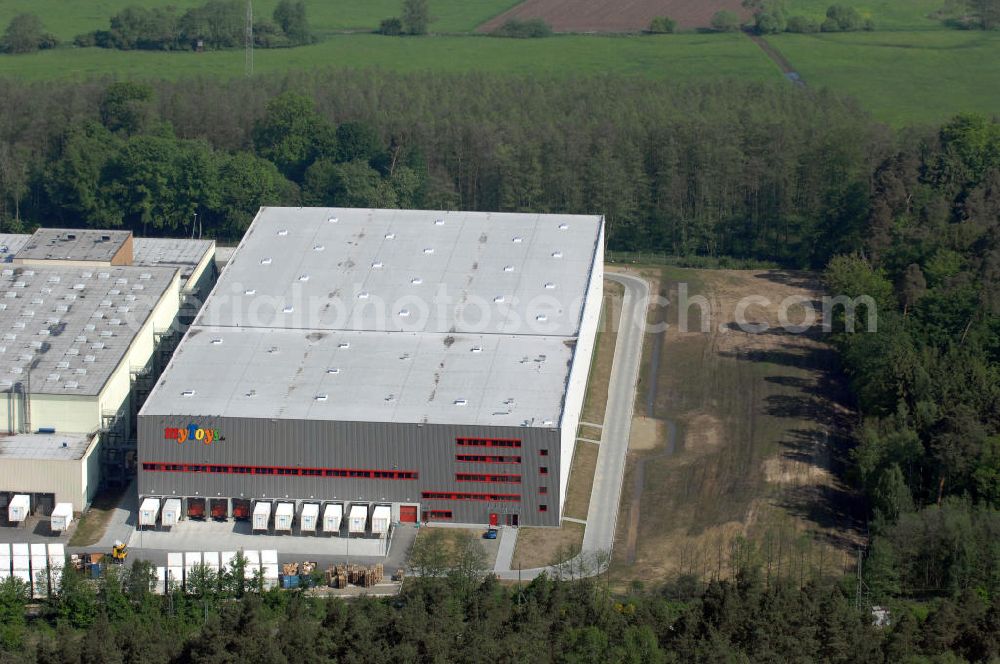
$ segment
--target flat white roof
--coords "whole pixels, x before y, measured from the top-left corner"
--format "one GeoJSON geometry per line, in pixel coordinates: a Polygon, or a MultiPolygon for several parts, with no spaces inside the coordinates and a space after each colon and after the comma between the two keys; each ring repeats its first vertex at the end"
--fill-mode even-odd
{"type": "Polygon", "coordinates": [[[347,332],[210,327],[191,330],[142,410],[143,415],[175,415],[385,422],[446,422],[460,424],[554,427],[558,425],[568,365],[572,358],[572,341],[556,337],[532,337],[530,345],[520,336],[495,335],[347,332]]]}
{"type": "Polygon", "coordinates": [[[144,406],[140,414],[409,423],[436,423],[557,428],[594,261],[600,260],[601,217],[591,216],[316,208],[263,208],[144,406]]]}
{"type": "Polygon", "coordinates": [[[52,434],[26,434],[0,435],[0,463],[5,459],[25,459],[50,461],[54,460],[73,461],[81,459],[91,444],[94,434],[90,433],[58,433],[52,434]]]}
{"type": "Polygon", "coordinates": [[[325,208],[262,208],[196,321],[198,325],[384,331],[469,332],[557,336],[575,336],[579,331],[584,298],[593,265],[602,219],[596,216],[325,208]]]}

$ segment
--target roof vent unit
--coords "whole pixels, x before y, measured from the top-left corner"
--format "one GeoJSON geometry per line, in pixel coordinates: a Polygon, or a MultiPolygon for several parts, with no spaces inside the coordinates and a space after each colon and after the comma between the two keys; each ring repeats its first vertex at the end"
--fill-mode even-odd
{"type": "Polygon", "coordinates": [[[409,310],[404,308],[399,311],[398,315],[401,317],[407,317],[411,314],[409,310]]]}
{"type": "Polygon", "coordinates": [[[373,268],[371,269],[382,269],[384,265],[382,261],[377,261],[372,263],[371,267],[373,268]]]}
{"type": "Polygon", "coordinates": [[[457,399],[454,401],[454,405],[459,406],[466,406],[468,403],[467,399],[462,398],[464,399],[457,399]]]}
{"type": "Polygon", "coordinates": [[[476,353],[481,353],[483,349],[482,348],[481,346],[475,346],[471,348],[471,352],[476,353]]]}
{"type": "Polygon", "coordinates": [[[396,238],[396,234],[391,232],[385,234],[384,238],[388,240],[393,240],[396,238]]]}
{"type": "Polygon", "coordinates": [[[502,303],[505,301],[505,297],[503,295],[499,295],[495,297],[494,298],[494,303],[502,303]]]}
{"type": "Polygon", "coordinates": [[[440,218],[435,220],[435,225],[438,226],[442,226],[446,223],[445,222],[443,218],[440,218]]]}
{"type": "Polygon", "coordinates": [[[185,390],[181,392],[181,396],[184,397],[188,398],[192,397],[196,394],[195,390],[192,390],[188,389],[190,390],[185,390]]]}
{"type": "Polygon", "coordinates": [[[518,244],[523,242],[523,238],[520,236],[515,236],[511,239],[513,243],[518,244]]]}
{"type": "Polygon", "coordinates": [[[281,229],[277,231],[277,235],[282,237],[288,235],[288,230],[286,229],[281,229]]]}
{"type": "Polygon", "coordinates": [[[325,246],[320,244],[321,245],[315,245],[313,246],[313,250],[317,252],[321,252],[325,250],[325,246]]]}
{"type": "Polygon", "coordinates": [[[96,360],[96,356],[92,355],[86,355],[84,358],[84,362],[87,363],[94,363],[96,360]]]}
{"type": "Polygon", "coordinates": [[[570,226],[566,223],[560,223],[558,227],[560,231],[561,230],[568,230],[570,226]]]}
{"type": "Polygon", "coordinates": [[[287,305],[282,309],[283,313],[293,313],[294,309],[292,305],[287,305]]]}
{"type": "Polygon", "coordinates": [[[357,295],[358,299],[368,299],[370,294],[366,291],[362,291],[357,295]]]}
{"type": "Polygon", "coordinates": [[[341,349],[346,349],[350,348],[350,343],[348,342],[342,342],[338,343],[338,348],[341,349]]]}
{"type": "Polygon", "coordinates": [[[272,259],[269,257],[265,257],[260,260],[260,264],[263,265],[269,265],[272,263],[272,259]]]}
{"type": "Polygon", "coordinates": [[[423,250],[423,253],[429,255],[434,253],[434,248],[432,248],[428,247],[423,250]]]}
{"type": "Polygon", "coordinates": [[[551,282],[547,282],[544,286],[545,289],[555,289],[556,285],[555,284],[551,282]]]}
{"type": "Polygon", "coordinates": [[[394,394],[390,394],[385,397],[385,401],[387,402],[391,402],[395,400],[395,396],[394,394]]]}
{"type": "Polygon", "coordinates": [[[563,257],[563,253],[560,251],[556,251],[551,254],[552,258],[557,259],[559,259],[563,257]]]}
{"type": "Polygon", "coordinates": [[[331,367],[326,370],[326,373],[330,375],[335,375],[340,373],[340,369],[339,368],[331,367]]]}
{"type": "Polygon", "coordinates": [[[511,273],[509,272],[514,272],[514,266],[512,265],[508,265],[504,266],[503,271],[506,272],[511,273]]]}
{"type": "Polygon", "coordinates": [[[304,274],[299,276],[298,280],[301,282],[306,282],[310,279],[308,274],[304,274]]]}
{"type": "Polygon", "coordinates": [[[536,316],[536,321],[540,322],[544,322],[548,320],[548,316],[544,314],[540,314],[536,316]]]}
{"type": "Polygon", "coordinates": [[[250,296],[257,294],[255,289],[246,289],[245,291],[245,295],[250,296]]]}
{"type": "Polygon", "coordinates": [[[141,273],[139,277],[140,280],[150,280],[152,276],[150,273],[141,273]]]}
{"type": "Polygon", "coordinates": [[[332,216],[328,218],[328,222],[331,223],[338,223],[339,219],[335,216],[332,216]]]}
{"type": "Polygon", "coordinates": [[[328,395],[324,393],[320,394],[315,395],[315,400],[321,402],[327,401],[328,399],[328,395]]]}
{"type": "Polygon", "coordinates": [[[223,343],[223,339],[218,337],[217,338],[213,338],[210,343],[213,345],[219,345],[223,343]]]}
{"type": "Polygon", "coordinates": [[[65,388],[68,389],[76,389],[79,387],[79,383],[76,381],[69,381],[65,383],[65,388]]]}
{"type": "Polygon", "coordinates": [[[419,285],[423,283],[423,282],[422,278],[418,277],[416,277],[411,279],[411,284],[415,285],[419,285]]]}

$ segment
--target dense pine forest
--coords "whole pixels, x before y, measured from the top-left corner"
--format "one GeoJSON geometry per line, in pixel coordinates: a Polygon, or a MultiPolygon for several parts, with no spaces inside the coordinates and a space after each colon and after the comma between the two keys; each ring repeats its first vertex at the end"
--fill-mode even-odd
{"type": "Polygon", "coordinates": [[[850,478],[868,497],[870,542],[862,564],[862,578],[813,584],[765,582],[751,559],[734,581],[680,580],[670,586],[611,596],[599,581],[537,581],[522,589],[501,587],[491,580],[420,580],[391,600],[325,601],[290,593],[267,593],[236,603],[223,591],[158,599],[128,580],[75,589],[27,620],[15,584],[0,586],[4,656],[14,661],[477,661],[481,660],[604,661],[984,661],[1000,656],[1000,201],[1000,117],[958,116],[941,126],[890,130],[849,101],[815,90],[734,82],[683,86],[635,79],[412,75],[329,71],[240,81],[26,83],[0,80],[0,231],[26,231],[37,225],[124,227],[143,235],[191,235],[196,227],[221,240],[237,240],[260,205],[286,204],[592,213],[607,215],[610,249],[757,260],[824,272],[831,293],[874,298],[878,329],[834,333],[858,412],[850,478]],[[893,607],[892,627],[872,627],[871,603],[893,607]]]}

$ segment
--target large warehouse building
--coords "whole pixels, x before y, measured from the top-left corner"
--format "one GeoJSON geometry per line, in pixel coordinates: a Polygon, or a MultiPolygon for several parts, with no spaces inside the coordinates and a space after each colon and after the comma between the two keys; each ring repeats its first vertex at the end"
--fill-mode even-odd
{"type": "Polygon", "coordinates": [[[311,514],[332,505],[345,515],[358,505],[391,507],[392,521],[440,520],[517,525],[559,525],[600,313],[603,275],[603,219],[586,216],[350,209],[263,208],[257,216],[139,415],[140,498],[178,498],[203,510],[206,498],[214,515],[247,516],[262,503],[311,514]]]}
{"type": "Polygon", "coordinates": [[[71,503],[75,512],[84,509],[96,491],[103,466],[123,471],[144,378],[151,389],[162,338],[171,332],[187,289],[208,288],[213,281],[214,241],[153,240],[149,246],[126,231],[40,229],[32,235],[0,235],[0,324],[4,328],[0,342],[0,403],[5,421],[0,429],[0,509],[16,495],[29,495],[32,511],[50,512],[56,502],[71,503]],[[141,245],[146,254],[137,256],[141,245]]]}

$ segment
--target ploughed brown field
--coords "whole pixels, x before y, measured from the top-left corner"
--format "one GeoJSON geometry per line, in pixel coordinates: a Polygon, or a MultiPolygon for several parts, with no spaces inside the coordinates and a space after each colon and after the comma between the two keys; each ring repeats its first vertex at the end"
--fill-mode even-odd
{"type": "Polygon", "coordinates": [[[731,11],[741,16],[746,15],[739,0],[526,0],[510,10],[481,25],[477,30],[481,32],[490,32],[512,18],[520,19],[539,18],[545,20],[556,32],[634,32],[646,29],[654,17],[666,16],[676,21],[680,29],[689,29],[709,27],[712,15],[721,10],[731,11]]]}

